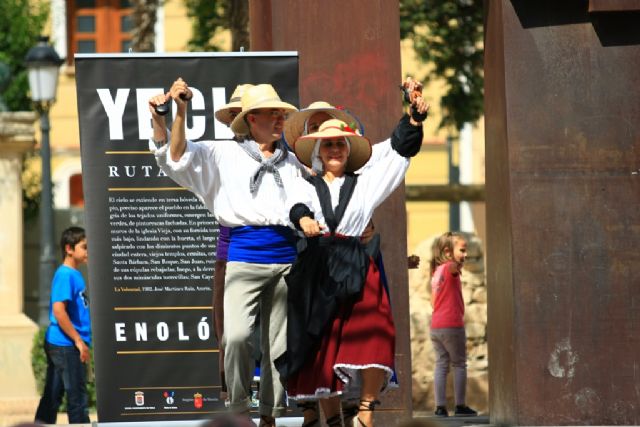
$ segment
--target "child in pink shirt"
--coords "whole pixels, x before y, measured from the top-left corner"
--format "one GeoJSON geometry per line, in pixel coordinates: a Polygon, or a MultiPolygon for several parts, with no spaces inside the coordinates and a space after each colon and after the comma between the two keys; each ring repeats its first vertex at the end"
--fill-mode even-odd
{"type": "Polygon", "coordinates": [[[455,416],[476,416],[477,412],[467,406],[465,402],[466,394],[466,337],[464,325],[464,304],[460,277],[466,256],[466,242],[463,236],[457,233],[447,232],[434,241],[432,248],[431,273],[431,302],[433,309],[431,324],[431,340],[436,356],[436,363],[434,375],[435,400],[436,406],[435,416],[448,417],[448,412],[446,406],[446,383],[449,366],[453,367],[454,376],[455,408],[455,416]]]}

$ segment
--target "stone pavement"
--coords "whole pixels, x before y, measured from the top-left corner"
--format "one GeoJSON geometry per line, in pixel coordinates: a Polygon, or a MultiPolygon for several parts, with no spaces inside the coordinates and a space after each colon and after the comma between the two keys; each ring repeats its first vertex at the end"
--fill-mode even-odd
{"type": "MultiPolygon", "coordinates": [[[[435,421],[443,427],[467,427],[478,426],[487,427],[489,424],[489,417],[484,415],[476,417],[456,417],[438,418],[426,413],[415,413],[415,419],[421,419],[435,421]]],[[[102,425],[111,425],[121,427],[132,427],[135,425],[140,426],[140,423],[113,423],[99,424],[95,413],[90,414],[91,424],[67,424],[67,415],[61,412],[58,416],[57,426],[90,427],[96,427],[102,425]]],[[[0,420],[0,427],[9,427],[20,423],[33,422],[33,414],[12,414],[3,416],[0,420]]],[[[202,421],[173,421],[160,424],[159,422],[153,423],[154,426],[171,427],[197,427],[202,421]]],[[[295,418],[284,418],[279,420],[278,427],[299,427],[301,424],[301,419],[295,418]]]]}
{"type": "MultiPolygon", "coordinates": [[[[33,417],[38,404],[39,399],[17,399],[12,402],[0,407],[0,427],[10,427],[22,423],[26,423],[33,422],[33,417]]],[[[413,415],[415,419],[422,419],[436,423],[443,427],[467,427],[478,426],[487,427],[489,423],[489,417],[485,413],[477,417],[455,417],[451,416],[446,418],[435,417],[432,412],[420,411],[414,411],[413,415]]],[[[68,419],[66,413],[59,413],[56,426],[91,427],[109,426],[126,427],[139,427],[143,424],[130,422],[108,423],[97,423],[97,415],[94,411],[90,415],[91,424],[68,424],[68,419]]],[[[169,421],[165,422],[148,423],[148,425],[155,427],[197,427],[204,421],[169,421]]],[[[283,418],[278,421],[278,427],[299,427],[302,423],[302,418],[283,418]]],[[[379,424],[378,427],[386,427],[379,424]]]]}
{"type": "MultiPolygon", "coordinates": [[[[0,427],[7,427],[14,426],[21,423],[32,423],[34,418],[35,408],[33,412],[25,413],[21,413],[3,414],[0,418],[0,427]]],[[[91,427],[91,424],[85,424],[87,425],[79,424],[68,424],[68,419],[66,413],[58,413],[57,425],[76,426],[78,427],[82,426],[86,426],[91,427]]],[[[94,423],[97,419],[95,412],[94,414],[90,414],[90,420],[94,423]]]]}
{"type": "Polygon", "coordinates": [[[488,427],[490,423],[489,416],[484,414],[474,417],[459,417],[451,416],[443,418],[441,417],[436,417],[430,412],[414,411],[413,415],[415,420],[425,420],[433,422],[431,423],[436,423],[443,427],[466,427],[477,426],[488,427]]]}

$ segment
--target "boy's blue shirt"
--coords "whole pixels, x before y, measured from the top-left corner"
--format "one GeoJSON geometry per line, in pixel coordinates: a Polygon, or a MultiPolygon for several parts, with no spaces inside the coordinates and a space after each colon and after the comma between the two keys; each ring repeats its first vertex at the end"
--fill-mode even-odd
{"type": "Polygon", "coordinates": [[[85,282],[81,272],[73,268],[61,264],[56,271],[52,282],[51,295],[49,310],[50,323],[45,336],[46,341],[51,344],[59,346],[74,346],[73,341],[63,332],[53,314],[52,306],[54,302],[67,302],[66,309],[68,315],[74,327],[78,332],[83,340],[89,345],[91,344],[91,329],[89,309],[89,302],[86,292],[85,282]]]}

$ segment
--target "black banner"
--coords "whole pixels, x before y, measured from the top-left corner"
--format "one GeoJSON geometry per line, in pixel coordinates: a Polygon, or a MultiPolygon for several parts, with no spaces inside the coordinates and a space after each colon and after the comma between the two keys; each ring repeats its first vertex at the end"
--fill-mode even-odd
{"type": "Polygon", "coordinates": [[[212,296],[217,227],[215,219],[192,193],[178,186],[159,169],[147,146],[152,130],[147,100],[154,95],[167,92],[176,77],[183,77],[195,94],[188,107],[187,138],[194,140],[229,139],[232,135],[228,128],[214,119],[213,112],[227,101],[236,85],[246,83],[271,83],[286,102],[298,105],[298,57],[290,52],[191,54],[166,55],[150,54],[76,55],[75,62],[85,204],[85,218],[89,249],[88,271],[91,303],[98,413],[100,422],[178,420],[207,418],[226,409],[219,398],[218,349],[212,326],[212,296]]]}

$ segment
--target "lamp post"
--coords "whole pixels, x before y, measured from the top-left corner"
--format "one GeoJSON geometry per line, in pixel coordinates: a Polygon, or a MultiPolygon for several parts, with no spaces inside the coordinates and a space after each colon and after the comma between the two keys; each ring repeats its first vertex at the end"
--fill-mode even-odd
{"type": "Polygon", "coordinates": [[[49,305],[50,286],[57,263],[55,253],[51,173],[51,159],[49,139],[50,126],[49,121],[49,110],[55,101],[57,87],[59,68],[63,61],[48,42],[48,37],[41,36],[37,44],[29,50],[25,58],[25,63],[28,70],[28,76],[32,102],[40,117],[40,125],[42,137],[41,146],[42,173],[41,182],[40,222],[41,228],[40,232],[39,303],[39,324],[43,326],[49,323],[48,309],[49,305]]]}

